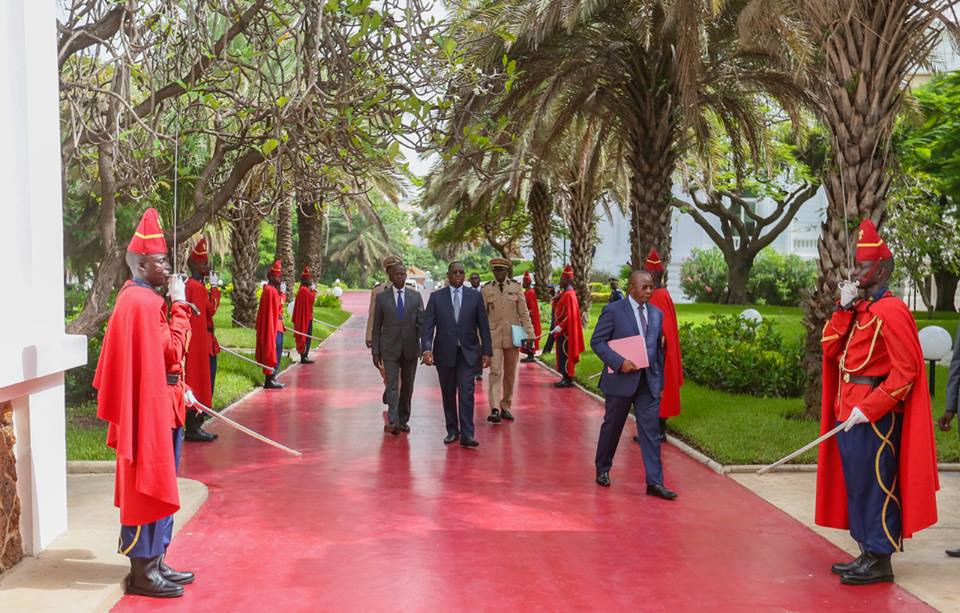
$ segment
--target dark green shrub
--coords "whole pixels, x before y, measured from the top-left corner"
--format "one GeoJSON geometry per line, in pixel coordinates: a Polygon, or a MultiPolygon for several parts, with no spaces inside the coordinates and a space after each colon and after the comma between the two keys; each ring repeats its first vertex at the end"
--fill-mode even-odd
{"type": "Polygon", "coordinates": [[[759,323],[743,320],[736,316],[713,315],[708,323],[697,325],[686,323],[680,326],[680,340],[683,356],[684,371],[691,379],[714,389],[765,397],[795,397],[801,395],[804,384],[802,361],[802,346],[798,339],[794,342],[786,342],[768,320],[759,323]]]}
{"type": "Polygon", "coordinates": [[[706,250],[694,248],[688,258],[684,260],[681,266],[681,277],[680,284],[684,294],[697,302],[708,302],[715,303],[720,301],[725,292],[726,286],[727,266],[719,249],[714,247],[706,250]]]}
{"type": "Polygon", "coordinates": [[[750,300],[756,304],[763,304],[787,306],[797,306],[803,297],[803,291],[814,286],[817,274],[816,263],[812,260],[804,260],[796,255],[784,255],[770,248],[764,250],[756,257],[748,279],[747,289],[750,300]]]}

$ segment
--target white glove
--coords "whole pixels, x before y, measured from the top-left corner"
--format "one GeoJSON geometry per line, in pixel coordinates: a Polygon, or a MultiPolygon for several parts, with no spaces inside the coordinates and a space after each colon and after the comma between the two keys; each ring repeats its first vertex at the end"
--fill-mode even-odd
{"type": "Polygon", "coordinates": [[[187,407],[192,407],[196,404],[197,400],[192,390],[187,389],[184,394],[185,403],[187,407]]]}
{"type": "Polygon", "coordinates": [[[316,291],[317,287],[316,283],[314,281],[310,286],[311,291],[316,291]]]}
{"type": "Polygon", "coordinates": [[[869,420],[859,407],[854,407],[849,417],[844,423],[844,432],[851,430],[853,426],[865,423],[869,423],[869,420]]]}
{"type": "Polygon", "coordinates": [[[839,303],[842,308],[849,308],[858,297],[859,281],[841,281],[839,284],[840,296],[839,303]]]}
{"type": "Polygon", "coordinates": [[[280,287],[280,292],[282,293],[286,293],[287,289],[286,284],[285,282],[281,282],[280,287]]]}
{"type": "Polygon", "coordinates": [[[184,282],[179,275],[172,275],[168,277],[168,296],[172,302],[182,301],[186,301],[185,290],[185,286],[184,282]]]}
{"type": "Polygon", "coordinates": [[[208,277],[209,283],[211,287],[219,287],[220,280],[217,274],[213,272],[211,272],[208,277]]]}
{"type": "Polygon", "coordinates": [[[558,334],[562,332],[562,327],[558,325],[551,331],[551,334],[558,334]]]}

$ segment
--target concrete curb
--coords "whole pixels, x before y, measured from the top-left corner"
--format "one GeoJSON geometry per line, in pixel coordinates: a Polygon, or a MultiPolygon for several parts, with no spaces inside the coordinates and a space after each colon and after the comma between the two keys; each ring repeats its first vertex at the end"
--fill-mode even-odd
{"type": "MultiPolygon", "coordinates": [[[[697,462],[706,466],[718,474],[736,474],[755,473],[766,465],[723,465],[673,435],[667,434],[666,441],[697,462]]],[[[817,471],[817,464],[785,464],[777,468],[774,472],[797,473],[812,473],[817,471]]],[[[938,463],[939,472],[960,472],[960,463],[938,463]]],[[[589,396],[602,402],[604,398],[575,381],[575,386],[589,396]]],[[[545,369],[559,376],[559,372],[545,363],[538,357],[536,363],[545,369]]]]}
{"type": "MultiPolygon", "coordinates": [[[[99,461],[67,461],[67,474],[96,474],[115,473],[115,460],[99,461]]],[[[264,391],[262,387],[256,385],[255,387],[231,403],[220,411],[220,413],[225,413],[233,409],[235,406],[244,401],[254,394],[264,391]]],[[[353,317],[352,313],[341,325],[322,341],[318,342],[315,349],[319,349],[336,332],[353,317]]],[[[299,364],[299,362],[291,362],[288,366],[280,372],[281,375],[299,364]]]]}

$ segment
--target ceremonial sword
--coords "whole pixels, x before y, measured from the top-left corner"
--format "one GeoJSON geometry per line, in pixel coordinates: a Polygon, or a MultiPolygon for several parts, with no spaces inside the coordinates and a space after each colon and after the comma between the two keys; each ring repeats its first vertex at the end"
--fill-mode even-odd
{"type": "Polygon", "coordinates": [[[783,458],[770,465],[763,467],[757,471],[757,474],[764,474],[785,463],[800,455],[837,434],[846,426],[846,422],[842,422],[833,429],[795,451],[783,458]]]}
{"type": "Polygon", "coordinates": [[[204,412],[226,423],[232,427],[258,440],[296,457],[302,457],[302,452],[289,448],[237,422],[206,406],[195,399],[192,400],[192,406],[198,408],[204,412]]]}
{"type": "Polygon", "coordinates": [[[268,366],[248,357],[243,355],[238,352],[227,347],[221,345],[220,348],[222,350],[241,359],[251,363],[265,369],[269,369],[273,370],[273,367],[268,366]]]}

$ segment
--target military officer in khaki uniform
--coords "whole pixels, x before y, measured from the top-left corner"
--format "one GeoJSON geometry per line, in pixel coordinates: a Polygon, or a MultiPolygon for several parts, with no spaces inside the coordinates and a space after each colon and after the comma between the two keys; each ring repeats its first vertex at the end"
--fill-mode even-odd
{"type": "MultiPolygon", "coordinates": [[[[520,351],[520,347],[514,345],[512,329],[514,325],[522,326],[527,339],[533,339],[534,331],[525,299],[522,286],[508,276],[511,265],[510,259],[495,258],[490,261],[495,279],[482,287],[481,292],[488,317],[493,347],[492,363],[489,376],[489,397],[491,405],[491,414],[486,420],[497,424],[502,420],[511,420],[515,418],[510,411],[520,351]]],[[[525,340],[522,344],[526,345],[533,341],[525,340]]]]}
{"type": "MultiPolygon", "coordinates": [[[[387,288],[391,286],[388,279],[378,283],[372,288],[368,310],[368,318],[366,328],[365,342],[367,348],[372,348],[373,342],[373,330],[374,308],[376,297],[387,288]]],[[[402,264],[402,260],[399,256],[393,255],[389,255],[381,261],[385,273],[389,273],[390,268],[397,264],[402,264]]],[[[381,367],[380,372],[384,385],[383,404],[388,404],[386,390],[386,376],[384,371],[381,367]]]]}

